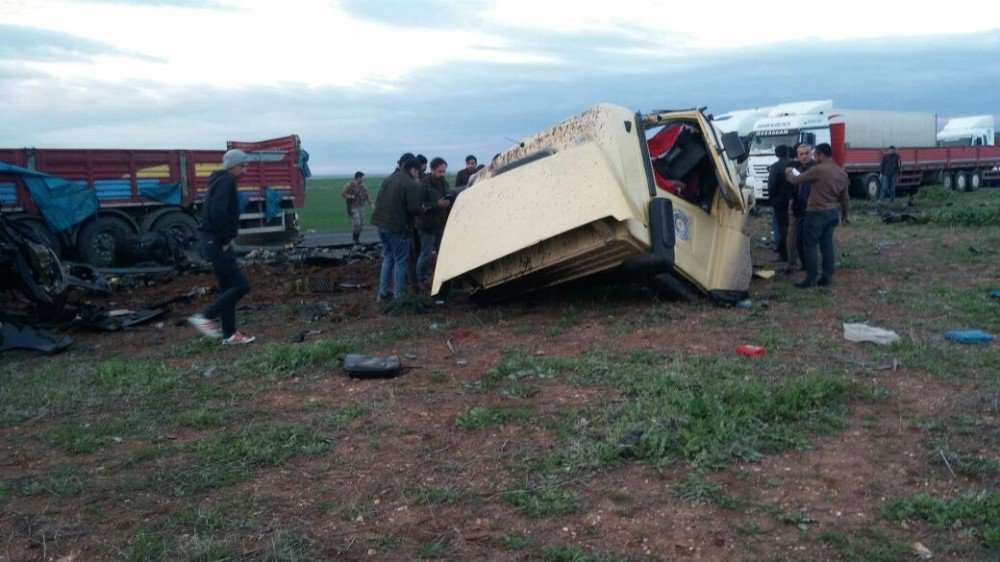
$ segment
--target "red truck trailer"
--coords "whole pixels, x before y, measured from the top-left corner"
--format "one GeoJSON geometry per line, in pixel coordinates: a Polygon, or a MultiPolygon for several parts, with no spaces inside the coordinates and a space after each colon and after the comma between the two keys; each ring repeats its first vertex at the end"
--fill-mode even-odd
{"type": "MultiPolygon", "coordinates": [[[[897,147],[901,162],[901,170],[897,183],[897,190],[913,190],[926,183],[939,183],[950,189],[961,191],[971,191],[988,184],[1000,182],[1000,146],[941,147],[930,146],[926,147],[897,147]]],[[[879,173],[881,160],[889,148],[849,148],[844,144],[846,123],[831,122],[830,126],[831,144],[834,154],[834,160],[843,167],[850,177],[853,194],[870,199],[877,198],[881,181],[879,173]]]]}
{"type": "MultiPolygon", "coordinates": [[[[11,219],[24,222],[49,241],[55,250],[99,266],[112,266],[118,253],[117,246],[125,236],[150,232],[165,232],[189,248],[196,241],[200,206],[207,193],[209,175],[221,166],[223,150],[52,149],[0,149],[0,208],[11,219]]],[[[227,142],[227,149],[240,148],[256,158],[237,182],[243,206],[240,234],[283,233],[297,231],[296,215],[288,210],[303,206],[308,154],[301,148],[299,136],[290,136],[258,142],[227,142]]]]}

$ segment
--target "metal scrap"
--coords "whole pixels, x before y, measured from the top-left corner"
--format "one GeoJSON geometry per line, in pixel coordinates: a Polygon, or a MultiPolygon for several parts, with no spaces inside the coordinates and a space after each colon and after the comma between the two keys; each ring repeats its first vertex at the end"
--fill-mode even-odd
{"type": "Polygon", "coordinates": [[[21,324],[4,315],[0,314],[0,353],[14,349],[22,349],[35,350],[50,354],[56,353],[73,344],[74,340],[67,336],[57,336],[45,330],[21,324]]]}

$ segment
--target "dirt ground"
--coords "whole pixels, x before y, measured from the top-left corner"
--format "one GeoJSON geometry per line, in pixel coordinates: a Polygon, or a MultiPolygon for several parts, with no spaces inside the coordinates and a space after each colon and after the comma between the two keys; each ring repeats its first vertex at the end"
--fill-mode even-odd
{"type": "MultiPolygon", "coordinates": [[[[408,355],[404,362],[418,367],[391,381],[347,379],[335,360],[304,366],[285,376],[217,383],[231,394],[213,403],[230,412],[221,427],[176,426],[110,442],[90,453],[67,452],[44,437],[67,421],[108,414],[110,405],[84,406],[84,412],[52,413],[0,426],[0,481],[7,483],[0,515],[0,559],[60,561],[118,559],[412,560],[417,558],[467,560],[909,560],[918,541],[932,550],[935,560],[989,559],[1000,555],[959,524],[940,529],[918,519],[893,520],[883,511],[889,501],[925,493],[946,499],[979,490],[997,493],[996,472],[963,473],[934,453],[945,440],[960,454],[995,458],[1000,439],[997,392],[996,347],[974,348],[941,342],[942,327],[997,329],[997,306],[992,326],[966,326],[963,322],[984,316],[946,308],[951,288],[996,290],[998,256],[966,256],[966,247],[996,246],[997,230],[885,226],[868,216],[836,231],[841,268],[833,288],[805,291],[790,289],[790,276],[753,280],[750,309],[716,307],[708,303],[664,303],[646,289],[630,285],[598,290],[582,287],[482,308],[461,296],[422,315],[388,316],[375,301],[378,264],[366,261],[335,268],[257,265],[245,268],[255,287],[239,311],[242,328],[260,339],[247,349],[203,345],[183,318],[209,302],[210,294],[177,304],[166,318],[115,335],[62,327],[77,342],[63,355],[48,359],[29,352],[7,353],[0,360],[22,373],[42,368],[50,361],[86,365],[117,359],[127,362],[151,360],[193,378],[218,376],[270,343],[290,346],[349,339],[364,353],[408,355]],[[672,357],[731,357],[741,342],[766,346],[766,358],[741,360],[769,379],[787,379],[825,368],[881,393],[881,400],[851,400],[840,426],[802,446],[702,472],[685,463],[620,462],[562,482],[584,500],[577,510],[534,517],[505,500],[519,469],[534,471],[533,454],[561,446],[559,424],[578,412],[623,398],[617,388],[572,384],[560,376],[535,379],[530,397],[468,390],[515,348],[529,358],[578,358],[599,349],[618,354],[640,349],[672,357]],[[231,434],[260,423],[307,425],[324,413],[342,412],[355,405],[364,411],[329,433],[325,452],[252,468],[248,479],[182,495],[161,484],[164,469],[181,481],[192,465],[179,457],[129,464],[122,460],[153,445],[181,452],[216,433],[231,434]],[[894,329],[914,345],[889,348],[843,342],[841,322],[854,320],[894,329]],[[456,421],[472,408],[502,410],[534,420],[495,425],[474,431],[458,429],[456,421]],[[18,492],[19,483],[51,477],[74,466],[79,491],[18,492]],[[724,500],[678,498],[678,485],[693,474],[718,485],[724,500]],[[328,293],[295,294],[294,281],[309,277],[365,286],[328,293]],[[178,524],[179,512],[213,513],[213,526],[178,524]],[[301,305],[324,303],[331,309],[316,320],[303,320],[301,305]],[[136,546],[145,532],[166,545],[145,556],[136,546]],[[210,536],[221,546],[218,555],[196,542],[210,536]],[[311,330],[302,344],[289,343],[294,336],[311,330]]],[[[112,308],[141,306],[214,284],[203,272],[90,300],[112,308]]],[[[769,221],[762,215],[751,220],[755,263],[766,268],[777,267],[763,242],[769,221]]]]}

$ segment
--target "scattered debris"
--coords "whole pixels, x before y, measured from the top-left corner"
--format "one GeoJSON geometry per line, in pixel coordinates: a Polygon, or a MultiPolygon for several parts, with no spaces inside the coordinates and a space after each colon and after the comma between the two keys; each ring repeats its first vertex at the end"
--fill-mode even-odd
{"type": "Polygon", "coordinates": [[[291,343],[300,343],[304,342],[307,338],[315,336],[322,334],[322,330],[309,330],[307,331],[302,331],[293,336],[290,340],[291,343]]]}
{"type": "Polygon", "coordinates": [[[159,317],[169,312],[170,308],[166,306],[155,308],[149,308],[137,311],[123,310],[108,311],[95,305],[84,305],[79,308],[72,322],[77,325],[105,332],[114,332],[133,327],[159,317]]]}
{"type": "Polygon", "coordinates": [[[886,224],[890,224],[904,222],[919,222],[918,218],[908,213],[896,213],[891,211],[883,214],[882,219],[886,224]]]}
{"type": "Polygon", "coordinates": [[[456,361],[456,365],[461,366],[467,366],[469,363],[470,362],[466,359],[460,359],[456,361]]]}
{"type": "Polygon", "coordinates": [[[970,246],[969,249],[970,252],[975,254],[979,254],[984,253],[983,251],[976,248],[972,246],[970,246]]]}
{"type": "Polygon", "coordinates": [[[365,379],[372,378],[394,378],[404,374],[406,368],[402,366],[399,356],[379,357],[356,354],[349,354],[344,356],[343,367],[348,377],[365,379]]]}
{"type": "Polygon", "coordinates": [[[299,307],[299,316],[301,321],[306,322],[313,322],[318,320],[322,320],[328,317],[332,311],[332,309],[328,303],[322,301],[315,303],[301,303],[299,307]]]}
{"type": "Polygon", "coordinates": [[[754,270],[754,276],[763,279],[769,279],[775,276],[776,272],[773,270],[762,269],[754,270]]]}
{"type": "Polygon", "coordinates": [[[752,306],[752,300],[748,299],[744,299],[736,303],[735,306],[737,308],[746,309],[750,309],[752,306]]]}
{"type": "Polygon", "coordinates": [[[994,342],[994,336],[981,330],[953,330],[945,333],[945,338],[949,340],[965,344],[980,344],[985,345],[994,342]]]}
{"type": "Polygon", "coordinates": [[[900,336],[896,332],[877,327],[873,327],[863,323],[843,323],[844,339],[853,342],[869,342],[881,345],[888,345],[900,340],[900,336]]]}
{"type": "Polygon", "coordinates": [[[760,346],[744,344],[736,347],[735,349],[736,353],[742,356],[749,357],[760,357],[765,355],[765,348],[760,346]]]}
{"type": "Polygon", "coordinates": [[[619,455],[624,458],[632,458],[635,454],[635,450],[641,443],[641,439],[644,434],[644,430],[636,430],[626,435],[619,440],[617,444],[619,455]]]}
{"type": "Polygon", "coordinates": [[[8,350],[19,349],[37,350],[49,354],[54,354],[73,344],[74,340],[66,336],[57,336],[45,330],[20,324],[5,316],[0,313],[0,353],[8,350]]]}
{"type": "Polygon", "coordinates": [[[933,555],[932,551],[918,541],[913,544],[913,550],[916,556],[923,560],[927,560],[932,559],[933,555]]]}
{"type": "Polygon", "coordinates": [[[408,360],[415,360],[419,357],[415,354],[411,353],[404,353],[404,358],[408,360]]]}
{"type": "Polygon", "coordinates": [[[996,299],[1000,299],[1000,290],[996,290],[998,291],[994,291],[990,294],[990,298],[996,299]]]}

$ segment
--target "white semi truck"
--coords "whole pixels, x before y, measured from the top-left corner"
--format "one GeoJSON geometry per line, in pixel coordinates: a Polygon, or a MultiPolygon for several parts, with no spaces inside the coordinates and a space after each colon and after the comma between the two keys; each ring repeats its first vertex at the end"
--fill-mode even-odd
{"type": "Polygon", "coordinates": [[[979,116],[953,118],[949,120],[943,129],[937,135],[937,145],[943,147],[976,146],[995,146],[995,123],[993,115],[981,115],[979,116]]]}
{"type": "MultiPolygon", "coordinates": [[[[934,147],[936,143],[936,114],[928,112],[899,112],[835,109],[832,100],[815,100],[777,105],[772,108],[766,117],[758,119],[754,127],[749,159],[749,172],[747,183],[758,200],[768,200],[767,186],[768,167],[776,161],[775,148],[779,145],[793,146],[803,142],[811,144],[828,143],[833,147],[835,160],[845,167],[852,179],[852,192],[870,197],[878,196],[878,165],[882,154],[889,146],[904,147],[934,147]]],[[[900,176],[900,188],[919,184],[924,175],[904,175],[900,176]]]]}

